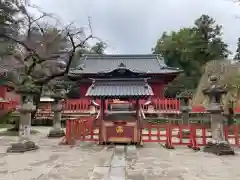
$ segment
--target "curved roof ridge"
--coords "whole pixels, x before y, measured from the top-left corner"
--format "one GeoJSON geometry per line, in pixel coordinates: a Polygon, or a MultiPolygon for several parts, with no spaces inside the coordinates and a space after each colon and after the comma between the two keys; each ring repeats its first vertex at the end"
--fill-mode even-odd
{"type": "Polygon", "coordinates": [[[84,54],[84,57],[91,59],[103,59],[101,58],[108,59],[113,59],[117,58],[126,59],[130,58],[133,59],[143,59],[150,58],[148,59],[152,58],[150,59],[156,58],[160,55],[157,54],[84,54]]]}

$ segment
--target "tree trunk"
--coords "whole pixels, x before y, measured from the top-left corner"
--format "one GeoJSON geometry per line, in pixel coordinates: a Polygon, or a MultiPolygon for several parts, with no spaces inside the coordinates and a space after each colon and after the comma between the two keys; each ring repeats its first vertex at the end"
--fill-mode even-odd
{"type": "Polygon", "coordinates": [[[31,119],[34,119],[36,115],[40,102],[41,97],[43,89],[43,86],[41,86],[40,91],[40,93],[35,96],[34,99],[34,103],[36,107],[36,110],[31,113],[31,119]]]}

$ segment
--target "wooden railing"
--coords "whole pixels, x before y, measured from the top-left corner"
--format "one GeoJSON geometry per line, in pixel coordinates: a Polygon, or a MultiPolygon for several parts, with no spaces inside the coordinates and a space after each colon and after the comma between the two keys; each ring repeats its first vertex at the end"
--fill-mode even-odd
{"type": "Polygon", "coordinates": [[[88,98],[84,98],[86,99],[77,99],[67,100],[63,102],[63,110],[66,111],[74,112],[75,110],[75,112],[78,111],[84,111],[89,110],[89,107],[91,103],[91,100],[88,98]]]}
{"type": "MultiPolygon", "coordinates": [[[[64,101],[63,104],[63,110],[67,112],[80,112],[89,110],[89,107],[91,103],[91,99],[87,98],[84,98],[80,99],[69,99],[64,101]]],[[[177,111],[180,109],[180,104],[179,100],[173,99],[164,99],[156,98],[152,100],[152,103],[155,109],[155,110],[172,111],[172,110],[177,111]]],[[[42,104],[40,107],[41,110],[46,111],[51,110],[51,105],[50,103],[48,104],[42,104]]],[[[148,106],[147,103],[146,105],[147,100],[140,100],[140,104],[142,108],[142,109],[146,110],[148,106]]],[[[113,102],[109,101],[106,100],[105,107],[107,109],[109,104],[113,102]]],[[[94,101],[98,104],[100,104],[100,100],[98,100],[94,101]]]]}
{"type": "Polygon", "coordinates": [[[0,102],[0,112],[6,113],[7,112],[15,110],[17,108],[18,104],[16,101],[10,101],[8,102],[0,102]]]}
{"type": "MultiPolygon", "coordinates": [[[[156,98],[152,98],[151,103],[151,104],[157,112],[158,111],[179,111],[180,109],[180,101],[177,99],[168,99],[156,98]]],[[[148,106],[147,101],[145,100],[140,100],[140,104],[143,110],[147,110],[148,106]]]]}
{"type": "MultiPolygon", "coordinates": [[[[91,99],[89,98],[82,98],[80,99],[70,99],[63,101],[63,110],[70,113],[88,111],[91,103],[91,99]]],[[[155,111],[161,111],[165,112],[170,111],[170,112],[175,111],[179,111],[180,109],[180,101],[176,99],[170,99],[152,98],[151,103],[152,106],[154,107],[155,111]]],[[[10,101],[8,102],[0,102],[0,111],[3,112],[7,112],[16,109],[19,104],[18,102],[14,101],[10,101]]],[[[195,105],[191,107],[191,111],[197,113],[202,113],[206,112],[205,106],[201,105],[195,105]]],[[[51,111],[51,103],[47,103],[43,104],[40,104],[39,109],[39,111],[51,111]]],[[[149,104],[147,100],[140,100],[140,105],[143,110],[146,111],[149,105],[149,104]]],[[[240,107],[239,105],[236,109],[235,107],[235,113],[236,113],[240,114],[240,107]]],[[[109,103],[113,103],[110,101],[106,101],[106,107],[107,109],[109,103]]],[[[100,104],[100,100],[98,100],[94,101],[98,104],[100,104]]]]}

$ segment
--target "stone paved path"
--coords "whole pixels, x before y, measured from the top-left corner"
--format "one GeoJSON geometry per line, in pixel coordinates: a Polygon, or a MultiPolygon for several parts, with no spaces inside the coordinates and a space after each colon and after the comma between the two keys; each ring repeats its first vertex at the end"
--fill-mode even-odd
{"type": "Polygon", "coordinates": [[[134,146],[98,146],[93,143],[80,143],[73,147],[58,145],[59,139],[55,140],[48,140],[44,134],[33,136],[34,141],[41,147],[38,151],[21,154],[6,154],[5,151],[9,144],[15,140],[13,137],[0,137],[0,180],[225,180],[229,179],[234,180],[240,180],[239,164],[240,160],[240,154],[233,156],[217,156],[200,152],[195,152],[190,149],[183,147],[179,147],[174,150],[165,150],[160,144],[154,143],[145,144],[145,148],[137,148],[134,146]]]}

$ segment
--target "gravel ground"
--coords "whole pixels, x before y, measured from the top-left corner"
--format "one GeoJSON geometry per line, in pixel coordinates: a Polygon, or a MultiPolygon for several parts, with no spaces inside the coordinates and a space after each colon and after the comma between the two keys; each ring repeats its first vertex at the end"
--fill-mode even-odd
{"type": "Polygon", "coordinates": [[[47,139],[46,136],[50,128],[38,127],[39,134],[32,136],[32,139],[40,146],[40,150],[19,154],[9,154],[5,153],[7,147],[18,138],[14,137],[0,137],[0,180],[91,180],[179,180],[228,180],[226,179],[236,180],[240,180],[240,173],[239,168],[240,156],[239,149],[235,149],[237,153],[236,156],[217,156],[201,152],[195,152],[185,147],[177,147],[173,150],[164,149],[159,143],[146,143],[143,148],[137,148],[134,146],[99,146],[94,143],[79,143],[73,147],[67,146],[58,146],[60,139],[47,139]]]}

